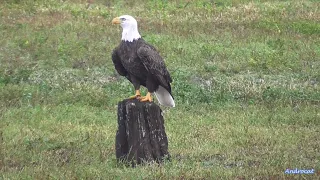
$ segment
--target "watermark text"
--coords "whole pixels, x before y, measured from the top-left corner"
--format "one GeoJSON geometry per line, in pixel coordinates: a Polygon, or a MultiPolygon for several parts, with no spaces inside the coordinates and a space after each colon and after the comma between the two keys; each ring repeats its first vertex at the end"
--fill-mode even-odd
{"type": "Polygon", "coordinates": [[[287,169],[285,170],[285,174],[313,174],[315,173],[314,169],[300,169],[297,168],[293,169],[287,169]]]}

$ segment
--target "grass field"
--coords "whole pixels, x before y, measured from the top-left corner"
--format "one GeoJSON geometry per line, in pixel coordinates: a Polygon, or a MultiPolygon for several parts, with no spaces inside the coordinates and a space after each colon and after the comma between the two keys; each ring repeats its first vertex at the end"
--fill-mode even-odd
{"type": "Polygon", "coordinates": [[[0,7],[0,173],[0,179],[254,179],[320,179],[320,2],[316,0],[191,0],[157,1],[153,0],[121,1],[93,0],[89,2],[82,0],[1,0],[0,7]],[[137,18],[142,37],[156,47],[164,58],[173,78],[173,93],[177,106],[171,109],[163,108],[172,161],[159,166],[153,164],[131,168],[116,163],[114,144],[117,127],[117,102],[135,93],[132,85],[124,78],[117,75],[111,60],[111,51],[120,43],[121,27],[111,25],[112,18],[127,13],[137,18]],[[288,169],[315,169],[315,174],[296,175],[283,173],[288,169]]]}

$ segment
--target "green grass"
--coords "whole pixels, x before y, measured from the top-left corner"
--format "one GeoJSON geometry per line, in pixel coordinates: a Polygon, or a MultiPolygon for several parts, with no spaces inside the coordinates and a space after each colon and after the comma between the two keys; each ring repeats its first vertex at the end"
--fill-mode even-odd
{"type": "Polygon", "coordinates": [[[50,1],[38,0],[4,0],[0,6],[0,179],[196,179],[318,179],[320,170],[319,138],[320,124],[320,3],[315,0],[284,0],[171,1],[115,1],[97,0],[90,4],[83,0],[50,1]],[[116,163],[114,144],[117,127],[117,103],[135,92],[132,86],[125,78],[118,76],[111,61],[111,51],[120,43],[121,27],[111,25],[112,18],[123,14],[131,14],[138,20],[140,32],[145,40],[157,47],[164,59],[173,78],[173,93],[178,107],[170,109],[164,108],[166,129],[172,161],[159,166],[153,164],[131,168],[116,163]],[[308,175],[288,175],[283,172],[288,168],[315,169],[318,174],[308,175]]]}

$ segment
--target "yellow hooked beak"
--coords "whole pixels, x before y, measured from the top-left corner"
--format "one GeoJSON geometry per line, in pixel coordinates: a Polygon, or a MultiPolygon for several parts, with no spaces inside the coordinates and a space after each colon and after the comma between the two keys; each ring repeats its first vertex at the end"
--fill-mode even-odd
{"type": "Polygon", "coordinates": [[[112,20],[112,24],[121,24],[121,21],[119,17],[117,17],[112,20]]]}

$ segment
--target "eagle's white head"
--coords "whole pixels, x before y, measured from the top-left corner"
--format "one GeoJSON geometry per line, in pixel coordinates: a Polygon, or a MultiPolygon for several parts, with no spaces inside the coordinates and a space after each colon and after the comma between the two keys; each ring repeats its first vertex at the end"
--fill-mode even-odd
{"type": "Polygon", "coordinates": [[[114,18],[112,21],[112,24],[120,24],[120,25],[123,29],[122,33],[122,37],[121,40],[126,41],[133,42],[131,41],[136,40],[140,38],[141,38],[141,36],[138,31],[138,27],[137,22],[132,16],[128,15],[122,15],[122,16],[114,18]]]}

